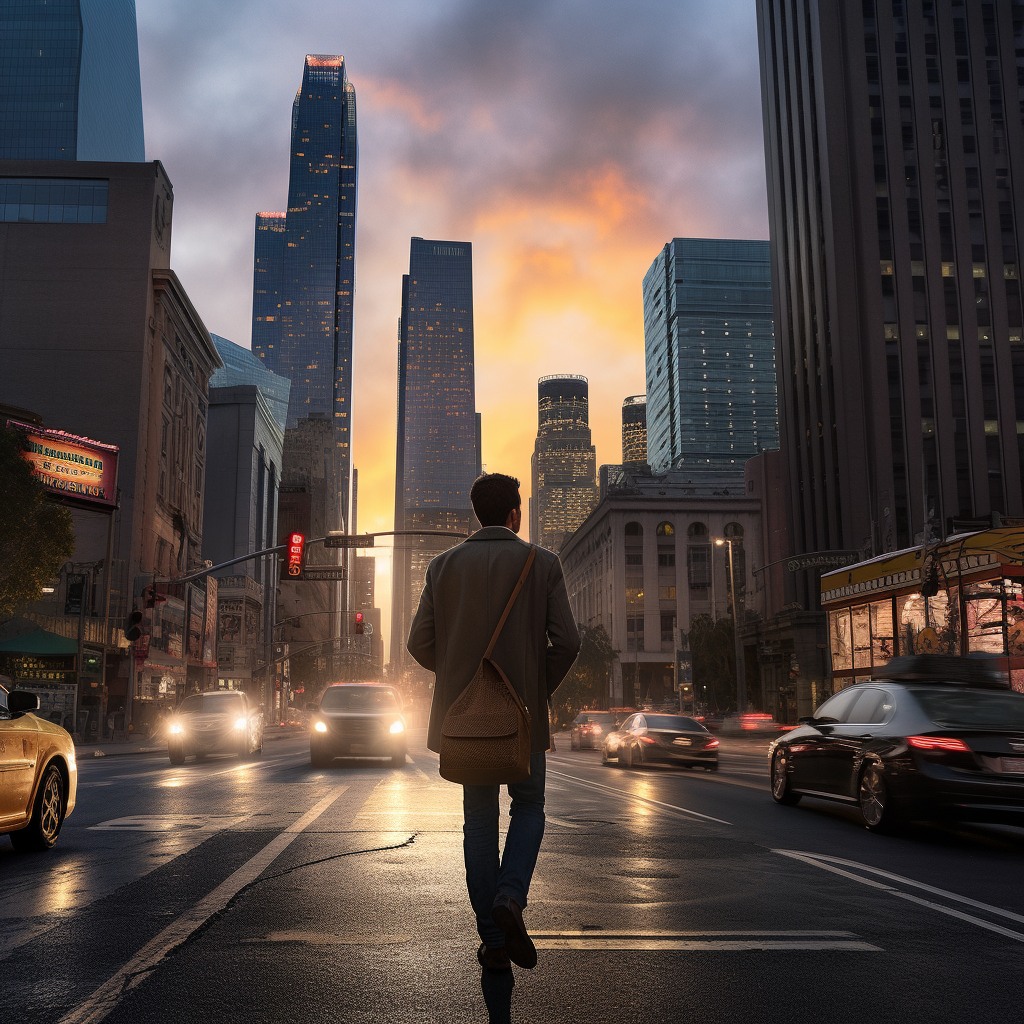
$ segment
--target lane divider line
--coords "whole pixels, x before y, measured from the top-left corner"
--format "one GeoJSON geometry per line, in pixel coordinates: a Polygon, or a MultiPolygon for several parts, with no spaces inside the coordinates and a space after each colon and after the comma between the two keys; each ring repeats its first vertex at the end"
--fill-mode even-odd
{"type": "Polygon", "coordinates": [[[657,951],[680,952],[712,951],[727,952],[750,951],[831,951],[884,952],[881,948],[861,940],[788,940],[766,939],[735,940],[715,939],[710,940],[645,938],[620,939],[612,938],[594,940],[571,938],[534,938],[536,949],[551,951],[563,950],[586,951],[657,951]]]}
{"type": "Polygon", "coordinates": [[[335,788],[303,815],[284,830],[211,892],[150,940],[135,956],[72,1011],[61,1019],[60,1024],[91,1024],[105,1018],[116,1006],[122,996],[136,986],[158,965],[165,955],[185,941],[213,915],[224,909],[237,892],[254,880],[296,839],[301,832],[323,814],[349,787],[343,784],[335,788]]]}
{"type": "MultiPolygon", "coordinates": [[[[721,769],[717,772],[709,772],[698,769],[692,772],[680,773],[666,777],[695,780],[699,779],[705,782],[727,785],[770,793],[770,787],[766,773],[744,772],[764,778],[764,784],[758,785],[748,781],[730,777],[728,773],[731,769],[726,768],[725,775],[721,769]]],[[[548,756],[548,762],[585,770],[592,770],[603,769],[607,767],[598,762],[594,763],[583,762],[559,756],[548,756]]],[[[654,774],[650,777],[659,777],[654,774]]]]}
{"type": "MultiPolygon", "coordinates": [[[[1024,932],[1015,931],[952,908],[943,906],[877,881],[863,877],[828,863],[818,855],[778,849],[771,852],[779,854],[885,892],[897,897],[990,931],[1012,940],[1024,943],[1024,932]]],[[[942,890],[933,890],[945,896],[951,896],[942,890]]],[[[844,862],[862,868],[857,862],[844,862]]],[[[996,910],[983,904],[987,909],[996,910]]],[[[1010,915],[1006,911],[1003,916],[1010,915]]]]}
{"type": "Polygon", "coordinates": [[[719,818],[689,809],[666,803],[646,797],[633,794],[594,782],[578,778],[574,776],[549,770],[548,774],[573,782],[582,787],[594,788],[611,793],[627,801],[637,801],[666,810],[725,825],[732,826],[732,823],[719,818]]]}

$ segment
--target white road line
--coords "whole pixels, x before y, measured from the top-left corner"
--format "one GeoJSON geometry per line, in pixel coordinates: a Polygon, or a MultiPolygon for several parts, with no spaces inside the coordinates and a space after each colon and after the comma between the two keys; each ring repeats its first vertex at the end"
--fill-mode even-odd
{"type": "Polygon", "coordinates": [[[148,973],[157,967],[164,956],[187,939],[213,915],[222,910],[243,887],[253,881],[297,838],[299,834],[325,812],[349,788],[343,785],[337,787],[282,832],[210,893],[154,937],[126,964],[74,1010],[61,1019],[60,1024],[88,1024],[102,1020],[115,1008],[122,995],[140,983],[148,973]]]}
{"type": "Polygon", "coordinates": [[[749,951],[838,951],[883,952],[881,948],[861,940],[828,940],[730,939],[609,938],[596,937],[592,939],[584,938],[534,938],[536,949],[547,950],[603,951],[658,951],[681,952],[712,951],[728,952],[749,951]]]}
{"type": "MultiPolygon", "coordinates": [[[[1019,942],[1024,942],[1024,932],[1015,931],[952,908],[943,906],[877,881],[863,877],[829,863],[820,855],[788,850],[772,850],[774,852],[846,878],[966,922],[1019,942]]],[[[840,861],[845,864],[884,875],[944,896],[966,902],[990,912],[1019,920],[1019,916],[953,894],[867,867],[856,862],[840,861]]]]}
{"type": "Polygon", "coordinates": [[[701,937],[705,938],[744,937],[839,939],[856,939],[860,937],[857,933],[844,930],[675,930],[668,931],[650,930],[642,931],[585,929],[554,932],[531,932],[532,938],[577,938],[589,936],[596,938],[656,938],[675,939],[701,937]]]}
{"type": "Polygon", "coordinates": [[[627,801],[636,801],[674,812],[726,825],[733,825],[728,821],[685,808],[644,797],[569,775],[549,770],[548,774],[573,782],[580,786],[599,789],[613,794],[627,801]]]}
{"type": "MultiPolygon", "coordinates": [[[[680,773],[671,777],[683,779],[700,779],[706,782],[721,784],[765,792],[770,790],[767,778],[764,773],[743,773],[756,775],[765,779],[764,784],[758,785],[736,778],[729,777],[729,773],[734,771],[723,765],[718,772],[695,771],[691,773],[680,773]]],[[[603,767],[599,762],[588,763],[561,757],[555,757],[549,756],[548,763],[552,762],[574,768],[595,769],[603,767]]],[[[652,779],[659,776],[651,775],[652,779]]]]}

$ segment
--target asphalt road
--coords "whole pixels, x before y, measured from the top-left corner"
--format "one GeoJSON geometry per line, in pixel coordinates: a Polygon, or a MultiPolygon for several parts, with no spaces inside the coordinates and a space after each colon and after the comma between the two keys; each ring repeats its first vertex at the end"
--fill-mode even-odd
{"type": "MultiPolygon", "coordinates": [[[[438,777],[436,759],[413,734],[409,762],[400,770],[381,762],[348,761],[326,770],[311,768],[304,739],[269,744],[261,760],[226,758],[174,767],[162,756],[110,757],[81,764],[79,804],[52,853],[20,856],[0,836],[0,1020],[22,1024],[88,1022],[457,1022],[487,1020],[461,860],[461,791],[438,777]]],[[[807,799],[797,808],[778,808],[770,799],[763,746],[725,741],[718,775],[651,768],[630,772],[602,766],[595,751],[571,752],[565,735],[549,759],[547,831],[526,917],[541,952],[536,971],[515,971],[512,1019],[531,1022],[822,1021],[1020,1021],[1024,965],[1024,829],[915,825],[896,837],[870,835],[850,808],[807,799]]],[[[510,998],[498,982],[486,995],[499,1003],[510,998]]]]}

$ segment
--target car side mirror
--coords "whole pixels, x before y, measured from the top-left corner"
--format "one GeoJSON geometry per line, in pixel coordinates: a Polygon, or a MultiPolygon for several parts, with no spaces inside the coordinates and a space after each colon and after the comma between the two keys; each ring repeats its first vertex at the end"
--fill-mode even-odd
{"type": "Polygon", "coordinates": [[[315,712],[318,710],[318,706],[317,702],[310,701],[305,703],[305,710],[308,712],[315,712]]]}
{"type": "Polygon", "coordinates": [[[8,693],[7,698],[8,711],[12,714],[20,714],[37,711],[40,707],[40,699],[37,694],[15,690],[8,693]]]}
{"type": "Polygon", "coordinates": [[[812,726],[816,724],[816,719],[812,716],[806,716],[798,718],[798,724],[803,725],[808,725],[812,726]]]}

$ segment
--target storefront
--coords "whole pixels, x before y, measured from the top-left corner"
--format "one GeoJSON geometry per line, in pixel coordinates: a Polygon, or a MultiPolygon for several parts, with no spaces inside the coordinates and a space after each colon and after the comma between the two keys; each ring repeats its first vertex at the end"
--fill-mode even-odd
{"type": "Polygon", "coordinates": [[[1006,528],[956,536],[923,553],[920,547],[888,554],[821,576],[821,604],[828,614],[829,649],[835,690],[870,676],[872,668],[885,665],[894,656],[921,653],[960,655],[981,654],[1000,657],[1014,688],[1024,692],[1024,528],[1006,528]]]}
{"type": "Polygon", "coordinates": [[[76,668],[78,648],[76,641],[45,630],[39,629],[0,643],[0,672],[10,678],[15,688],[37,694],[40,699],[39,716],[74,731],[78,673],[76,668]]]}

